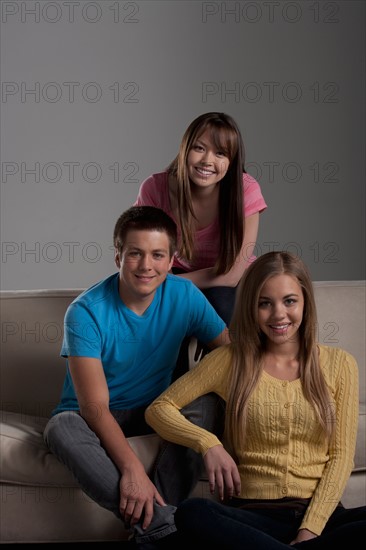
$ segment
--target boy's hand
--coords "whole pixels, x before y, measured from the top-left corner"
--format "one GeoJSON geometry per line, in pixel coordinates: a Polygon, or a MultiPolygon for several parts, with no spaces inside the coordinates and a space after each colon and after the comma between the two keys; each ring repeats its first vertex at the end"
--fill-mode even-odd
{"type": "Polygon", "coordinates": [[[143,518],[142,528],[145,529],[150,525],[153,515],[153,506],[154,500],[159,504],[164,506],[165,502],[146,473],[142,465],[137,466],[139,467],[129,470],[125,470],[120,482],[120,512],[127,526],[132,526],[138,522],[143,518]]]}

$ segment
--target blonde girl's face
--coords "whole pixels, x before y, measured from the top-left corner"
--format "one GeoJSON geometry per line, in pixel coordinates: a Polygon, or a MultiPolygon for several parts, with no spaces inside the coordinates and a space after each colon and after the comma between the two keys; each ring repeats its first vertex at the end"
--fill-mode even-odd
{"type": "Polygon", "coordinates": [[[227,153],[217,148],[213,141],[209,130],[206,130],[202,135],[197,138],[188,154],[187,163],[188,174],[191,181],[196,185],[202,187],[207,187],[216,185],[224,177],[228,170],[230,163],[227,153]]]}
{"type": "Polygon", "coordinates": [[[276,346],[291,343],[298,343],[299,339],[298,331],[303,318],[304,304],[304,298],[302,289],[296,278],[290,275],[285,274],[281,274],[272,277],[264,284],[260,293],[258,304],[258,320],[261,331],[267,336],[268,344],[276,346]]]}

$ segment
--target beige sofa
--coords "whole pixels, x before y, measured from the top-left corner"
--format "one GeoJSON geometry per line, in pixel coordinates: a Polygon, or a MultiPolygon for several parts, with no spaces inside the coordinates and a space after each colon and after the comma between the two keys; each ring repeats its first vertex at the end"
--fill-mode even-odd
{"type": "MultiPolygon", "coordinates": [[[[128,535],[121,522],[110,513],[93,502],[80,490],[67,470],[48,450],[43,442],[42,431],[52,410],[59,398],[65,370],[65,361],[59,357],[63,328],[63,317],[68,305],[81,290],[36,290],[32,291],[4,291],[0,292],[2,337],[1,350],[1,508],[0,542],[4,543],[126,540],[128,535]]],[[[365,399],[365,281],[315,283],[318,312],[318,338],[321,343],[342,347],[352,353],[357,358],[360,374],[360,418],[355,467],[342,499],[346,506],[366,505],[365,399]]],[[[148,471],[157,452],[160,440],[156,435],[129,439],[148,471]]],[[[207,484],[204,479],[195,488],[195,495],[209,496],[207,484]]]]}

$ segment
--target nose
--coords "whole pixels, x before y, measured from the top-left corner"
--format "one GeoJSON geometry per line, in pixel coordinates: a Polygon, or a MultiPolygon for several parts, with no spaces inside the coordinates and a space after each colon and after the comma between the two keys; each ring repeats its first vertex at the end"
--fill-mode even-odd
{"type": "Polygon", "coordinates": [[[206,165],[211,165],[213,162],[213,154],[210,150],[206,149],[202,156],[201,162],[206,165]]]}
{"type": "Polygon", "coordinates": [[[142,270],[150,270],[151,268],[151,259],[149,255],[147,254],[145,254],[141,256],[139,263],[139,269],[142,270]]]}
{"type": "Polygon", "coordinates": [[[272,310],[273,318],[277,320],[280,320],[284,318],[286,314],[284,305],[282,303],[275,303],[272,310]]]}

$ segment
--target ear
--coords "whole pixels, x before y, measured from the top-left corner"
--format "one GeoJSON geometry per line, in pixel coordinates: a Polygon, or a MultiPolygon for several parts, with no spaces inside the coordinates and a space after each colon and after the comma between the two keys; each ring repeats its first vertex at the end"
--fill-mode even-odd
{"type": "Polygon", "coordinates": [[[174,254],[170,260],[169,265],[169,271],[171,270],[174,262],[174,254]]]}
{"type": "Polygon", "coordinates": [[[115,247],[114,254],[114,260],[116,265],[118,269],[120,268],[121,264],[119,252],[115,247]]]}

